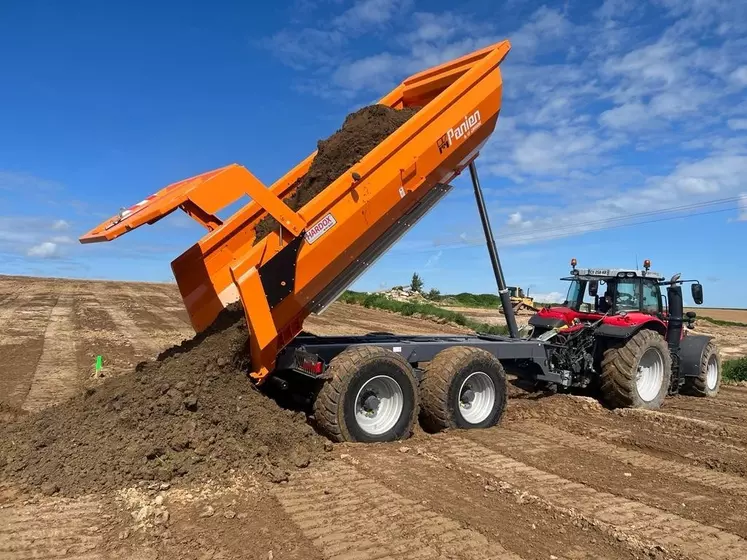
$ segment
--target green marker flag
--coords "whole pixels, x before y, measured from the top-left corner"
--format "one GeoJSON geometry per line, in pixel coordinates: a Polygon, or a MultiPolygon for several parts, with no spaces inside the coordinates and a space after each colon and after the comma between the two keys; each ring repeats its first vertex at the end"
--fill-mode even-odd
{"type": "Polygon", "coordinates": [[[95,368],[96,373],[98,373],[102,368],[103,367],[102,362],[102,355],[101,357],[100,355],[96,357],[96,361],[95,368]]]}

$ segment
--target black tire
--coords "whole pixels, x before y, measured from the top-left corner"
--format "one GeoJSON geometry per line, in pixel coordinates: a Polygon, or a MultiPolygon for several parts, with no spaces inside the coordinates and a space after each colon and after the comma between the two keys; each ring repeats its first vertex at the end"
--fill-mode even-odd
{"type": "Polygon", "coordinates": [[[417,383],[410,364],[398,354],[382,348],[371,346],[359,346],[349,348],[334,358],[331,362],[327,371],[331,376],[322,386],[314,402],[314,414],[316,423],[321,432],[334,441],[341,442],[383,442],[405,439],[410,436],[416,422],[419,406],[417,383]],[[395,424],[383,433],[375,434],[367,432],[356,420],[356,399],[359,392],[369,380],[382,375],[394,381],[401,388],[403,404],[402,411],[395,424]]]}
{"type": "Polygon", "coordinates": [[[507,396],[507,383],[504,369],[499,361],[487,351],[473,347],[455,346],[444,350],[438,353],[426,368],[420,385],[422,402],[420,416],[421,425],[430,432],[436,432],[449,428],[472,429],[486,428],[497,424],[505,411],[507,396]],[[475,372],[483,372],[489,377],[495,390],[495,396],[492,408],[485,418],[477,422],[470,422],[463,416],[460,391],[466,379],[475,372]]]}
{"type": "Polygon", "coordinates": [[[721,359],[716,344],[711,340],[704,348],[699,369],[699,375],[696,377],[685,377],[685,382],[681,390],[683,394],[700,397],[714,397],[718,394],[722,377],[721,368],[721,359]],[[709,387],[707,382],[708,366],[712,359],[715,359],[717,370],[717,375],[716,382],[714,387],[709,387]]]}
{"type": "Polygon", "coordinates": [[[653,330],[643,329],[625,341],[612,345],[605,350],[602,361],[601,390],[607,403],[614,408],[633,408],[656,409],[660,408],[668,392],[670,384],[672,371],[672,364],[668,346],[663,336],[653,330]],[[663,362],[663,378],[658,392],[655,397],[649,400],[644,400],[639,393],[636,381],[639,363],[646,352],[652,348],[658,350],[663,362]]]}

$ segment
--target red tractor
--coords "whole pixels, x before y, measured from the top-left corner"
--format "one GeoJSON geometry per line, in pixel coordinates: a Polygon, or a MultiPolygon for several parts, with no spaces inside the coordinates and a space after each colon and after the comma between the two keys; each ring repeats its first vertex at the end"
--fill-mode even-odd
{"type": "Polygon", "coordinates": [[[703,302],[703,286],[695,280],[681,280],[679,273],[667,281],[663,276],[650,270],[650,261],[644,261],[644,270],[614,269],[578,269],[573,258],[571,276],[562,279],[571,283],[564,304],[543,308],[530,319],[530,337],[547,342],[554,348],[549,354],[549,369],[562,373],[564,387],[597,387],[611,407],[659,408],[668,394],[680,393],[704,397],[716,396],[721,380],[721,361],[715,342],[708,336],[692,334],[682,327],[693,328],[696,314],[690,311],[683,316],[682,284],[691,282],[692,299],[699,305],[703,302]],[[666,297],[662,293],[662,287],[666,287],[666,297]]]}

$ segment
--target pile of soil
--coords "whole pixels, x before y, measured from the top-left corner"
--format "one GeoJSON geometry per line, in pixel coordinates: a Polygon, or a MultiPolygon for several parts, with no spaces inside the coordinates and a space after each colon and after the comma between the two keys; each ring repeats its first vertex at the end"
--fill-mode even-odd
{"type": "MultiPolygon", "coordinates": [[[[375,104],[361,109],[347,116],[340,130],[325,140],[319,140],[317,148],[317,153],[306,175],[299,179],[293,187],[292,194],[283,201],[296,212],[354,165],[414,115],[420,108],[406,108],[396,110],[384,105],[375,104]]],[[[255,243],[278,228],[279,224],[272,216],[266,216],[255,226],[256,238],[255,243]]]]}
{"type": "Polygon", "coordinates": [[[283,409],[256,389],[247,376],[246,325],[240,305],[236,304],[224,311],[207,331],[161,354],[156,361],[142,363],[131,373],[107,380],[68,401],[33,415],[22,416],[5,426],[0,438],[0,477],[49,494],[73,495],[130,486],[142,480],[167,482],[173,479],[195,479],[216,477],[237,469],[251,468],[275,482],[286,480],[293,469],[302,468],[319,459],[331,445],[308,425],[304,414],[283,409]]]}

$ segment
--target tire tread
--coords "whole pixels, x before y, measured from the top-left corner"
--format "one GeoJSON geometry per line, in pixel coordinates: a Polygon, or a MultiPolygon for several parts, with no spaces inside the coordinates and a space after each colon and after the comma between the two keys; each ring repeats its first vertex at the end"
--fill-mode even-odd
{"type": "Polygon", "coordinates": [[[332,359],[327,371],[331,376],[323,384],[315,399],[313,407],[316,424],[320,431],[330,439],[337,442],[354,441],[343,419],[343,398],[348,386],[359,369],[368,361],[372,359],[386,359],[395,361],[407,374],[414,388],[413,425],[419,409],[419,401],[416,381],[409,363],[400,355],[385,349],[374,346],[352,346],[332,359]]]}
{"type": "Polygon", "coordinates": [[[601,367],[602,371],[601,388],[603,394],[609,405],[615,408],[627,408],[634,407],[639,400],[636,387],[636,375],[638,362],[645,350],[651,347],[657,347],[663,355],[665,375],[664,383],[668,388],[671,377],[671,357],[665,340],[660,334],[652,330],[646,329],[640,331],[624,342],[613,344],[604,351],[601,367]]]}
{"type": "MultiPolygon", "coordinates": [[[[439,352],[426,368],[420,387],[422,405],[420,417],[421,423],[425,429],[436,432],[442,430],[456,427],[449,409],[449,390],[453,376],[474,356],[480,356],[494,360],[500,369],[502,377],[505,383],[505,373],[501,364],[488,352],[478,348],[463,346],[455,346],[439,352]]],[[[501,411],[499,418],[503,415],[506,405],[506,387],[496,387],[496,398],[500,400],[501,411]]]]}

